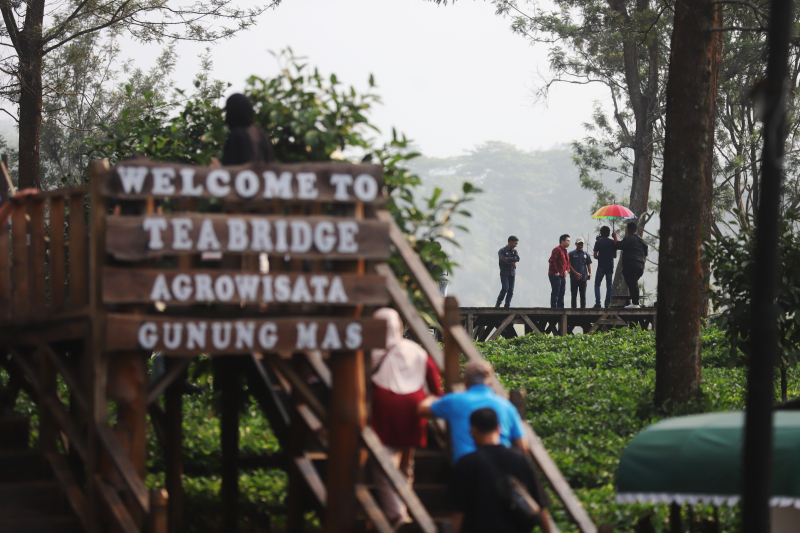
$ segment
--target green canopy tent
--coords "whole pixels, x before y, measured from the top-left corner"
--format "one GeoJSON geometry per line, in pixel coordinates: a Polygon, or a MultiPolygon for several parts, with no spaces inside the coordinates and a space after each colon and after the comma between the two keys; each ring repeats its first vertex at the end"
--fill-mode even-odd
{"type": "MultiPolygon", "coordinates": [[[[673,418],[654,424],[643,431],[632,440],[622,454],[618,472],[618,503],[708,503],[716,505],[735,504],[739,499],[742,475],[744,412],[706,414],[673,418]]],[[[776,411],[774,415],[774,462],[773,487],[771,504],[773,508],[786,510],[773,519],[773,531],[785,529],[778,527],[782,517],[791,518],[798,531],[800,512],[800,411],[776,411]]]]}

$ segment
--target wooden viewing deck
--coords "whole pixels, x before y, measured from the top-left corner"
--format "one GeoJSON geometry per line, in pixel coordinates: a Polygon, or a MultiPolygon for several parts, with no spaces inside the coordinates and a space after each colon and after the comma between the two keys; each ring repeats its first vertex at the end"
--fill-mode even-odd
{"type": "Polygon", "coordinates": [[[518,336],[513,326],[519,324],[524,326],[525,333],[540,332],[561,336],[574,333],[576,328],[580,328],[583,333],[591,334],[605,328],[638,326],[643,329],[656,328],[656,308],[626,308],[621,306],[608,308],[563,309],[513,307],[509,308],[477,307],[460,307],[462,324],[471,338],[482,342],[500,337],[512,338],[518,336]]]}

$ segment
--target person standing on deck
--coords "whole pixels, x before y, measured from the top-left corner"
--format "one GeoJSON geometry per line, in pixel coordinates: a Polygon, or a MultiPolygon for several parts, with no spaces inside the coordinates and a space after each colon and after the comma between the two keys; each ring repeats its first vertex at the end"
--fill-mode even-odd
{"type": "Polygon", "coordinates": [[[513,294],[515,283],[516,265],[520,260],[518,253],[516,249],[519,239],[513,235],[508,237],[507,245],[498,251],[501,283],[502,287],[496,302],[495,307],[499,307],[505,296],[505,308],[509,308],[513,294]]]}
{"type": "Polygon", "coordinates": [[[592,260],[588,253],[584,250],[585,241],[582,237],[576,238],[576,250],[569,252],[570,266],[571,307],[576,309],[578,292],[580,293],[580,308],[586,308],[586,294],[587,282],[591,279],[592,271],[592,260]]]}
{"type": "Polygon", "coordinates": [[[622,275],[629,290],[632,302],[625,307],[634,308],[640,308],[638,280],[642,277],[648,253],[648,244],[637,234],[638,226],[634,221],[627,224],[627,234],[620,242],[615,231],[612,236],[614,240],[615,249],[623,251],[622,261],[622,275]]]}
{"type": "Polygon", "coordinates": [[[559,237],[559,245],[552,250],[549,262],[548,276],[551,284],[551,293],[550,308],[564,308],[564,298],[566,286],[566,278],[570,269],[570,261],[567,249],[570,243],[570,237],[567,233],[559,237]]]}
{"type": "Polygon", "coordinates": [[[601,308],[601,283],[605,277],[606,282],[606,296],[604,302],[604,307],[609,308],[613,290],[612,286],[613,282],[614,260],[616,257],[616,250],[613,240],[609,238],[611,232],[609,226],[603,226],[600,231],[600,235],[595,243],[594,250],[594,257],[597,261],[597,265],[594,288],[596,301],[594,308],[601,308]]]}

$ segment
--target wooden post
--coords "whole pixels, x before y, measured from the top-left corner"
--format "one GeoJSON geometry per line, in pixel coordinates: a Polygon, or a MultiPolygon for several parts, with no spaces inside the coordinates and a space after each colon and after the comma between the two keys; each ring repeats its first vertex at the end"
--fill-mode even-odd
{"type": "MultiPolygon", "coordinates": [[[[168,495],[168,529],[170,533],[181,533],[183,529],[183,503],[182,480],[183,472],[182,449],[182,396],[185,372],[175,379],[167,388],[165,395],[165,434],[166,488],[168,495]]],[[[168,369],[179,362],[173,358],[166,358],[166,368],[168,369]]]]}
{"type": "Polygon", "coordinates": [[[163,489],[156,489],[150,492],[150,508],[149,533],[168,533],[170,530],[168,524],[168,515],[169,497],[167,491],[163,489]]]}
{"type": "MultiPolygon", "coordinates": [[[[97,424],[108,420],[108,409],[106,396],[107,380],[107,360],[104,353],[105,337],[105,311],[102,299],[102,269],[105,264],[105,229],[106,201],[100,194],[99,188],[104,175],[109,167],[107,160],[91,162],[89,175],[91,194],[90,278],[92,282],[90,286],[90,306],[91,332],[85,342],[85,351],[83,359],[84,382],[87,386],[87,398],[90,408],[88,419],[88,451],[87,478],[91,480],[100,475],[102,454],[102,449],[97,432],[97,424]]],[[[102,517],[101,512],[103,499],[96,483],[88,483],[87,495],[89,515],[89,533],[99,533],[102,529],[101,525],[102,517]]],[[[74,253],[82,247],[72,240],[75,238],[73,222],[77,217],[75,210],[79,202],[70,201],[70,279],[76,274],[73,265],[83,264],[74,253]]],[[[71,302],[74,306],[79,295],[75,291],[75,287],[71,282],[70,289],[71,302]]],[[[81,199],[80,206],[80,224],[83,224],[83,203],[81,199]]]]}
{"type": "Polygon", "coordinates": [[[332,374],[332,386],[330,412],[330,435],[329,458],[327,466],[327,500],[325,522],[325,533],[349,533],[353,530],[357,509],[355,488],[358,481],[359,463],[359,436],[366,423],[366,396],[364,358],[364,351],[333,353],[330,359],[332,374]]]}
{"type": "Polygon", "coordinates": [[[562,336],[566,336],[567,334],[568,322],[567,324],[568,318],[568,316],[565,311],[562,310],[562,315],[560,319],[559,326],[559,335],[562,336]]]}
{"type": "Polygon", "coordinates": [[[13,206],[11,215],[12,225],[12,266],[11,270],[12,282],[13,316],[15,320],[27,320],[29,312],[28,256],[26,210],[25,206],[13,206]]]}
{"type": "MultiPolygon", "coordinates": [[[[79,309],[85,306],[86,302],[87,273],[86,264],[86,230],[83,194],[72,194],[69,199],[69,274],[70,302],[72,309],[79,309]]],[[[92,203],[91,224],[92,238],[100,236],[98,232],[102,233],[102,241],[94,244],[98,249],[104,265],[105,257],[105,221],[106,201],[93,186],[92,193],[92,203]],[[96,207],[101,213],[94,213],[96,207]]],[[[108,167],[107,159],[102,162],[98,161],[92,163],[92,168],[105,162],[105,166],[99,168],[94,176],[90,175],[90,179],[96,179],[98,187],[103,178],[103,174],[108,167]]],[[[92,284],[97,286],[102,270],[91,270],[92,284]]],[[[95,259],[94,253],[90,260],[95,259]]],[[[102,304],[101,298],[98,303],[102,304]]],[[[90,182],[90,186],[95,185],[90,182]]]]}
{"type": "Polygon", "coordinates": [[[467,316],[467,331],[470,338],[474,340],[475,337],[474,332],[474,316],[471,312],[467,316]]]}
{"type": "MultiPolygon", "coordinates": [[[[146,443],[147,379],[146,352],[130,352],[116,353],[109,363],[108,382],[108,397],[117,403],[118,411],[115,433],[140,478],[144,480],[146,472],[146,443]]],[[[141,515],[138,503],[129,495],[123,499],[131,516],[140,527],[144,522],[145,517],[141,515]]],[[[125,489],[126,487],[115,471],[111,471],[118,489],[125,489]]]]}
{"type": "Polygon", "coordinates": [[[454,296],[449,296],[445,298],[443,327],[444,333],[444,369],[445,391],[452,392],[461,381],[460,356],[460,350],[451,332],[451,328],[455,326],[460,326],[460,315],[458,299],[454,296]]]}
{"type": "Polygon", "coordinates": [[[221,468],[222,478],[221,491],[222,521],[222,532],[227,533],[236,533],[238,529],[238,465],[239,407],[240,389],[238,385],[238,358],[233,356],[219,357],[214,359],[215,383],[215,388],[219,385],[222,393],[221,404],[221,436],[222,462],[221,468]]]}
{"type": "Polygon", "coordinates": [[[299,414],[296,408],[297,404],[302,401],[295,388],[292,388],[291,401],[294,407],[289,428],[289,450],[287,450],[288,474],[289,484],[287,498],[287,532],[292,533],[300,533],[305,531],[304,515],[305,482],[294,459],[302,456],[305,443],[305,434],[303,423],[299,418],[299,414]]]}
{"type": "Polygon", "coordinates": [[[44,452],[51,452],[56,451],[56,442],[57,428],[55,420],[43,401],[44,396],[51,396],[57,400],[57,384],[56,375],[52,364],[40,349],[35,354],[35,359],[38,364],[39,376],[39,411],[40,415],[39,438],[40,449],[44,452]]]}
{"type": "Polygon", "coordinates": [[[63,197],[52,197],[50,205],[50,311],[59,311],[63,310],[65,303],[66,260],[65,251],[65,230],[64,226],[65,216],[65,203],[63,197]]]}
{"type": "Polygon", "coordinates": [[[41,317],[46,309],[46,272],[45,268],[46,260],[45,233],[45,203],[43,199],[32,199],[27,202],[30,219],[29,273],[30,310],[33,315],[41,317]]]}

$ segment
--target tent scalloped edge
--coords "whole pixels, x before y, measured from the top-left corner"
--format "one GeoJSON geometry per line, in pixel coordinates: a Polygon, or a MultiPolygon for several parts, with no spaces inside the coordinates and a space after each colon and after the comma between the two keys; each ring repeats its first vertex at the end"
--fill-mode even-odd
{"type": "MultiPolygon", "coordinates": [[[[715,506],[719,506],[726,505],[731,506],[737,504],[741,497],[736,495],[700,494],[674,493],[618,493],[616,497],[616,503],[677,503],[682,505],[687,503],[694,505],[701,503],[711,504],[715,506]]],[[[770,499],[770,507],[794,507],[800,510],[800,498],[789,496],[776,496],[770,499]]]]}

